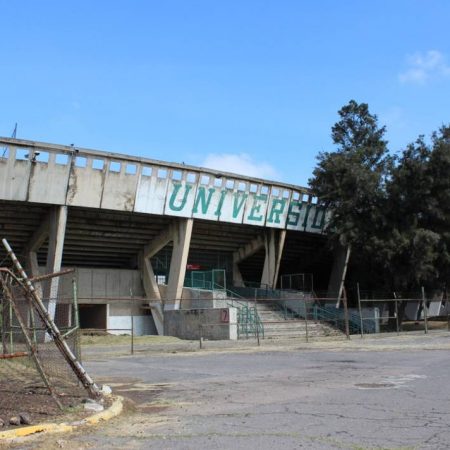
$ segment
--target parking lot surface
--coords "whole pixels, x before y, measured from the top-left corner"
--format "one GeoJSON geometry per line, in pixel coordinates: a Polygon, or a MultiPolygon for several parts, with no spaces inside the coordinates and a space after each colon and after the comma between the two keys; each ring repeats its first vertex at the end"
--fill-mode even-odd
{"type": "Polygon", "coordinates": [[[294,346],[273,348],[190,351],[171,353],[144,351],[133,356],[115,356],[111,353],[92,352],[85,366],[98,382],[111,385],[114,391],[131,399],[134,403],[125,414],[95,429],[65,437],[36,441],[23,448],[140,449],[273,449],[277,448],[340,449],[448,449],[450,445],[450,398],[449,380],[450,358],[450,334],[435,336],[417,336],[359,341],[321,346],[294,346]]]}

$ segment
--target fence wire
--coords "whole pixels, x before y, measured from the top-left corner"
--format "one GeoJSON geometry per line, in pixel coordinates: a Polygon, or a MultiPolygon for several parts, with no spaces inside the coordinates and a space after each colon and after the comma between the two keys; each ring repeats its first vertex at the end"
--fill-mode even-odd
{"type": "MultiPolygon", "coordinates": [[[[441,299],[425,298],[421,292],[410,294],[409,298],[389,298],[353,299],[349,301],[345,296],[340,299],[317,295],[313,292],[287,291],[277,291],[259,288],[234,288],[234,297],[210,299],[183,299],[180,303],[186,326],[176,330],[175,335],[184,339],[223,340],[225,327],[236,328],[236,339],[256,339],[260,341],[275,339],[297,339],[305,341],[329,339],[344,339],[353,336],[391,332],[423,331],[434,330],[450,331],[449,305],[441,299]],[[213,316],[202,311],[221,309],[233,308],[237,310],[235,323],[223,324],[218,315],[213,316]]],[[[172,318],[165,314],[165,320],[169,325],[172,318]]]]}
{"type": "MultiPolygon", "coordinates": [[[[62,354],[48,335],[44,324],[30,302],[26,297],[22,287],[11,278],[5,279],[4,275],[0,274],[4,278],[0,286],[0,416],[7,424],[10,417],[24,411],[39,420],[49,415],[56,414],[63,407],[68,407],[78,402],[75,400],[86,397],[86,392],[62,354]]],[[[54,308],[54,320],[74,354],[79,356],[78,314],[76,301],[71,297],[44,298],[43,302],[47,307],[54,308]]]]}

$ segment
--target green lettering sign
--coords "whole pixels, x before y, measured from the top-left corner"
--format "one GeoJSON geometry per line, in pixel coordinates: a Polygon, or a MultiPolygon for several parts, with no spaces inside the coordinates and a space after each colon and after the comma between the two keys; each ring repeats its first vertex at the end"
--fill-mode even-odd
{"type": "Polygon", "coordinates": [[[221,196],[218,203],[215,213],[214,213],[215,215],[220,217],[221,211],[226,195],[227,191],[226,190],[222,190],[221,192],[221,196]]]}
{"type": "Polygon", "coordinates": [[[302,207],[302,203],[299,201],[291,201],[289,207],[288,212],[288,216],[287,225],[292,226],[297,226],[299,222],[300,218],[300,212],[302,207]],[[297,211],[293,211],[294,207],[299,209],[297,213],[297,211]]]}
{"type": "Polygon", "coordinates": [[[273,199],[272,204],[272,205],[269,216],[267,222],[271,223],[275,223],[279,224],[280,222],[280,216],[284,211],[287,202],[286,199],[273,199]],[[274,217],[275,215],[275,219],[274,221],[274,217]]]}
{"type": "Polygon", "coordinates": [[[311,226],[311,228],[318,229],[322,229],[324,225],[325,219],[325,210],[327,210],[323,207],[316,207],[316,209],[313,222],[311,226]]]}
{"type": "Polygon", "coordinates": [[[255,195],[253,205],[247,218],[249,220],[260,222],[261,222],[263,218],[263,214],[256,215],[256,213],[260,213],[261,208],[262,204],[258,202],[266,202],[267,200],[267,195],[263,194],[261,195],[255,195]]]}
{"type": "Polygon", "coordinates": [[[175,201],[178,193],[183,184],[179,183],[174,183],[174,189],[171,195],[169,203],[169,208],[174,211],[179,211],[183,210],[184,206],[186,205],[187,199],[189,192],[192,188],[192,185],[186,184],[185,186],[185,190],[183,198],[179,206],[175,206],[175,201]]]}
{"type": "Polygon", "coordinates": [[[237,192],[233,194],[234,197],[233,202],[233,212],[232,216],[233,218],[237,218],[249,194],[237,192]],[[240,196],[242,195],[241,199],[239,199],[239,195],[240,196]]]}
{"type": "Polygon", "coordinates": [[[311,204],[307,204],[306,207],[306,212],[302,226],[304,228],[306,228],[309,215],[311,209],[313,205],[311,204]]]}
{"type": "Polygon", "coordinates": [[[193,212],[193,213],[197,213],[198,211],[199,204],[201,204],[201,210],[202,214],[206,214],[210,204],[212,196],[216,189],[212,188],[208,188],[208,196],[206,199],[206,191],[205,187],[201,186],[198,189],[196,198],[194,203],[193,212]]]}

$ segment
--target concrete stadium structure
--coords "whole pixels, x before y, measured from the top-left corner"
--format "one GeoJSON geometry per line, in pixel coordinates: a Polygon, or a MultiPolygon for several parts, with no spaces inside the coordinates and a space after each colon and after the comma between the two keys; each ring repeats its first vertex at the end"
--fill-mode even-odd
{"type": "MultiPolygon", "coordinates": [[[[63,266],[76,268],[82,312],[86,324],[108,328],[121,328],[128,313],[113,298],[135,297],[134,312],[141,333],[164,333],[164,311],[180,309],[181,302],[193,295],[184,284],[190,269],[221,269],[226,276],[228,288],[243,286],[249,281],[276,289],[281,275],[297,273],[313,273],[315,289],[328,291],[331,296],[338,296],[345,269],[343,254],[334,258],[327,249],[324,231],[328,215],[306,188],[202,168],[68,146],[5,138],[0,138],[0,237],[8,240],[30,273],[59,271],[63,266]]],[[[42,287],[44,298],[52,298],[69,288],[55,278],[42,287]]],[[[6,256],[0,248],[0,262],[6,256]]]]}

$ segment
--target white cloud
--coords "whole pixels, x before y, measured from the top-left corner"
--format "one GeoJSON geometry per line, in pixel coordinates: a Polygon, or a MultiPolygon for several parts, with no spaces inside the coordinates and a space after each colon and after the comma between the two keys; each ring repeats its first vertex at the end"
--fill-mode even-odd
{"type": "Polygon", "coordinates": [[[407,60],[409,67],[405,72],[400,73],[398,77],[400,82],[405,83],[420,84],[424,84],[433,78],[446,77],[450,76],[450,66],[447,64],[445,56],[440,52],[436,50],[428,50],[425,54],[417,53],[407,58],[407,60]]]}
{"type": "Polygon", "coordinates": [[[236,154],[228,153],[212,153],[207,155],[203,162],[202,161],[201,166],[217,170],[221,172],[229,172],[247,176],[268,179],[280,179],[280,175],[274,167],[267,163],[262,161],[256,161],[249,155],[245,153],[236,154]]]}

